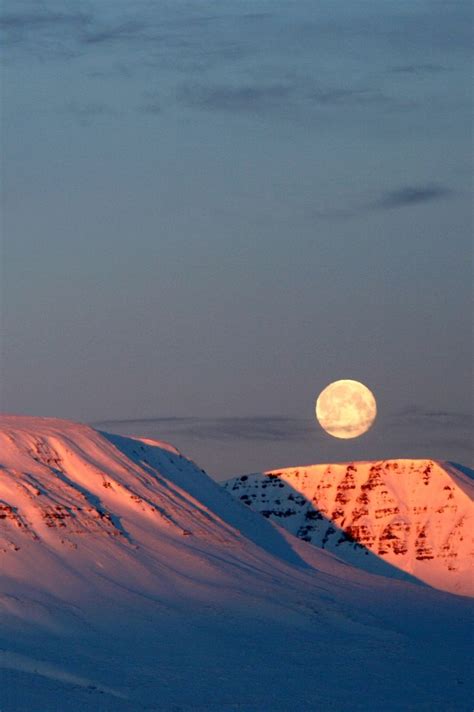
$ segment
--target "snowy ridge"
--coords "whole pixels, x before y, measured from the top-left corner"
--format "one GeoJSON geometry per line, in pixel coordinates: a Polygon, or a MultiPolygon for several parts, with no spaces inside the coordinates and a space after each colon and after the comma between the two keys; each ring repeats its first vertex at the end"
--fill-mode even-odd
{"type": "Polygon", "coordinates": [[[262,528],[260,522],[233,504],[206,474],[167,443],[104,434],[84,425],[42,418],[2,417],[0,423],[0,551],[19,550],[29,541],[36,540],[56,549],[63,546],[77,548],[82,538],[107,542],[111,539],[123,549],[128,550],[148,543],[149,536],[170,537],[181,545],[181,536],[196,536],[200,539],[230,547],[237,546],[242,539],[241,530],[245,531],[246,537],[267,548],[269,552],[296,562],[297,558],[271,527],[262,528]]]}
{"type": "Polygon", "coordinates": [[[295,708],[304,712],[320,707],[365,712],[368,694],[376,709],[393,710],[416,708],[468,709],[469,704],[469,599],[440,592],[421,585],[370,574],[294,537],[236,500],[169,444],[101,433],[83,425],[49,418],[0,417],[0,707],[3,712],[63,712],[66,698],[68,711],[132,712],[147,710],[282,712],[295,708]]]}
{"type": "Polygon", "coordinates": [[[371,570],[378,571],[375,557],[366,558],[369,551],[377,557],[435,587],[460,594],[474,595],[473,559],[473,503],[474,481],[454,465],[425,460],[388,460],[379,462],[359,462],[291,468],[235,478],[225,484],[226,489],[245,504],[281,525],[296,536],[371,570]]]}

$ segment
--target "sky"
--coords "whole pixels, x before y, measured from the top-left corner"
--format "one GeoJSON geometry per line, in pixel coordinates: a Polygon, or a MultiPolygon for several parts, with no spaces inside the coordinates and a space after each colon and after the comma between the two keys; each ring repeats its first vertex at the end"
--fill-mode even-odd
{"type": "Polygon", "coordinates": [[[2,10],[2,200],[0,409],[5,412],[71,418],[119,432],[169,439],[216,477],[311,462],[414,456],[448,459],[472,465],[473,340],[472,327],[472,175],[471,6],[467,1],[315,0],[154,1],[4,0],[2,10]],[[327,384],[342,377],[363,381],[377,397],[379,416],[372,430],[358,440],[339,441],[321,432],[314,420],[314,399],[327,384]]]}

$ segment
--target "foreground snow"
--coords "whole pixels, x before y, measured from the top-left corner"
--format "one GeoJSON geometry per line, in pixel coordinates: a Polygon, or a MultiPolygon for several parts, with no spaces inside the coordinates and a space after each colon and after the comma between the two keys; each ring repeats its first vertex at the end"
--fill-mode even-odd
{"type": "Polygon", "coordinates": [[[81,425],[49,419],[6,417],[0,419],[0,707],[3,712],[82,710],[247,710],[426,710],[469,710],[472,704],[469,687],[470,599],[436,591],[424,585],[366,573],[286,533],[238,502],[169,445],[103,434],[81,425]]]}

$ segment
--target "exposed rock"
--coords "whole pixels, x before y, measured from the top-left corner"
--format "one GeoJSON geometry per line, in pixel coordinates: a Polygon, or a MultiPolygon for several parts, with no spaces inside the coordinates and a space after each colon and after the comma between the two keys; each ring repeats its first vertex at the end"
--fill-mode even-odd
{"type": "MultiPolygon", "coordinates": [[[[429,460],[391,460],[385,461],[311,466],[252,475],[230,481],[224,485],[236,496],[302,539],[354,561],[352,554],[370,553],[398,568],[423,580],[431,585],[448,591],[474,594],[472,527],[473,506],[472,501],[473,482],[465,472],[448,463],[440,463],[429,460]],[[280,484],[278,499],[270,492],[263,500],[259,484],[270,481],[273,487],[280,484]],[[293,507],[287,507],[289,499],[293,507]]],[[[363,565],[369,569],[373,562],[370,558],[363,565]]]]}

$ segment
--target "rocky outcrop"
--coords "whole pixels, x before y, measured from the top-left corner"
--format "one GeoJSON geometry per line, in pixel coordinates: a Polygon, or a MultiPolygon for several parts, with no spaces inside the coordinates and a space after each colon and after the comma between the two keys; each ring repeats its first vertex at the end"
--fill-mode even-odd
{"type": "MultiPolygon", "coordinates": [[[[233,496],[302,539],[354,562],[354,557],[362,563],[369,553],[399,569],[441,589],[464,594],[474,594],[472,527],[473,508],[472,499],[473,482],[465,468],[459,469],[454,465],[427,460],[388,460],[384,461],[309,466],[242,476],[229,481],[224,485],[233,496]]],[[[373,556],[363,564],[365,568],[373,567],[373,556]]]]}

